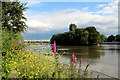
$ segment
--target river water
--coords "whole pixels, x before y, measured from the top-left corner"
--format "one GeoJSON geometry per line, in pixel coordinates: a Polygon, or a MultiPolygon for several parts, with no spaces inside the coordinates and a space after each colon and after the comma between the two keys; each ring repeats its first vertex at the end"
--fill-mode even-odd
{"type": "MultiPolygon", "coordinates": [[[[70,59],[72,54],[76,54],[75,55],[77,59],[77,67],[79,66],[79,62],[80,58],[83,58],[82,67],[83,70],[88,63],[90,65],[88,69],[92,71],[92,70],[95,71],[102,73],[111,77],[119,78],[118,77],[118,54],[120,54],[120,45],[116,44],[104,44],[100,46],[57,46],[57,51],[58,53],[62,53],[63,54],[62,57],[62,63],[67,64],[71,63],[70,62],[70,59]]],[[[52,45],[48,44],[41,44],[43,45],[38,44],[36,45],[31,45],[34,46],[40,49],[41,48],[47,49],[45,50],[49,52],[50,50],[51,47],[52,49],[52,45]]]]}

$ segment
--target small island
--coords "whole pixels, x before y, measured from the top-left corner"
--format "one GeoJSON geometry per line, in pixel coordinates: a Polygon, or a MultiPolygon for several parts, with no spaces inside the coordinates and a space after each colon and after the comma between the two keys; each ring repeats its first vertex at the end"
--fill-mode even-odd
{"type": "Polygon", "coordinates": [[[99,33],[101,32],[98,32],[94,26],[92,26],[84,28],[77,28],[77,25],[75,24],[70,24],[69,29],[69,31],[64,33],[54,34],[50,40],[50,43],[53,44],[55,40],[56,42],[56,44],[59,45],[97,45],[101,44],[106,40],[106,36],[102,34],[99,33]]]}

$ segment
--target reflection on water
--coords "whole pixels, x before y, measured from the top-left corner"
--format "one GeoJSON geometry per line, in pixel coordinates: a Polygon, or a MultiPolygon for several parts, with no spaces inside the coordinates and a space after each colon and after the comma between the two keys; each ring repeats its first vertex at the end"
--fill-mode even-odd
{"type": "Polygon", "coordinates": [[[69,55],[74,54],[77,56],[75,57],[81,57],[91,59],[101,58],[100,57],[105,55],[105,51],[103,49],[105,48],[102,46],[57,46],[57,52],[60,53],[64,53],[65,51],[65,54],[71,54],[69,55]]]}
{"type": "MultiPolygon", "coordinates": [[[[57,51],[58,53],[62,53],[63,54],[62,57],[62,61],[63,59],[62,63],[67,64],[71,63],[70,62],[70,58],[72,54],[75,54],[77,59],[77,68],[79,65],[79,59],[82,58],[83,58],[82,68],[86,68],[84,67],[88,64],[90,64],[90,66],[89,70],[95,70],[108,75],[114,77],[118,78],[118,54],[120,54],[119,51],[120,53],[120,45],[115,44],[113,45],[114,44],[111,45],[105,44],[101,46],[57,46],[57,51]]],[[[37,45],[35,46],[41,48],[48,47],[45,49],[49,52],[51,47],[49,43],[48,45],[37,45]]]]}
{"type": "MultiPolygon", "coordinates": [[[[69,54],[70,55],[75,54],[77,58],[78,61],[81,57],[84,59],[83,62],[83,68],[88,64],[90,64],[90,66],[89,70],[95,70],[102,73],[106,74],[112,77],[116,77],[117,79],[118,75],[118,54],[120,50],[120,45],[104,45],[100,46],[57,46],[58,53],[61,52],[61,53],[66,52],[66,54],[61,57],[64,59],[64,63],[70,63],[65,61],[65,60],[70,58],[69,54]]],[[[77,63],[77,66],[79,66],[78,63],[79,65],[79,60],[77,63]]]]}

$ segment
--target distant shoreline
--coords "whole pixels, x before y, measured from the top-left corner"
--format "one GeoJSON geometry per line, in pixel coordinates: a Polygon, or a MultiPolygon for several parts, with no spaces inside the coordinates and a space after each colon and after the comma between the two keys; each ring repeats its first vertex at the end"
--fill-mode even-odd
{"type": "Polygon", "coordinates": [[[101,44],[120,44],[120,42],[104,42],[101,44]]]}
{"type": "Polygon", "coordinates": [[[24,40],[25,43],[30,43],[39,44],[46,43],[50,43],[50,40],[24,40]]]}
{"type": "MultiPolygon", "coordinates": [[[[25,43],[30,43],[39,44],[46,43],[50,43],[50,40],[24,40],[25,43]]],[[[120,42],[104,42],[101,44],[120,44],[120,42]]]]}

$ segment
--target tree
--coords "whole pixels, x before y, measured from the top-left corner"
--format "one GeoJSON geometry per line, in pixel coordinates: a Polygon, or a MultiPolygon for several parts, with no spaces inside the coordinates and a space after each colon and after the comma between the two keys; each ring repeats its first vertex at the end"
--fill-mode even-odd
{"type": "Polygon", "coordinates": [[[54,41],[56,41],[58,45],[96,45],[102,43],[101,41],[105,40],[104,39],[104,35],[100,36],[100,34],[96,29],[95,27],[89,27],[85,28],[77,28],[73,31],[71,31],[63,33],[53,35],[50,41],[52,45],[54,41]],[[101,40],[102,39],[104,40],[101,40]]]}
{"type": "Polygon", "coordinates": [[[106,36],[102,34],[100,36],[101,40],[101,44],[106,40],[106,36]]]}
{"type": "Polygon", "coordinates": [[[86,27],[85,30],[87,30],[89,32],[89,36],[88,41],[89,45],[99,44],[100,42],[100,33],[96,30],[97,29],[93,26],[89,27],[86,27]]]}
{"type": "Polygon", "coordinates": [[[78,27],[74,24],[70,24],[69,29],[71,31],[76,31],[74,30],[78,27]]]}
{"type": "Polygon", "coordinates": [[[107,42],[107,38],[106,36],[104,42],[107,42]]]}
{"type": "Polygon", "coordinates": [[[16,34],[18,32],[22,32],[26,31],[27,26],[28,27],[24,21],[24,20],[28,20],[24,17],[23,11],[27,11],[25,10],[29,8],[25,7],[27,3],[21,3],[17,1],[15,2],[2,2],[2,29],[8,29],[9,31],[13,30],[16,34]]]}
{"type": "Polygon", "coordinates": [[[76,44],[81,45],[88,45],[88,41],[89,33],[86,29],[85,31],[84,28],[79,29],[81,28],[77,28],[75,31],[75,37],[77,41],[76,44]]]}
{"type": "Polygon", "coordinates": [[[120,34],[116,35],[116,41],[119,42],[120,42],[120,35],[118,35],[120,34]]]}
{"type": "Polygon", "coordinates": [[[114,35],[110,35],[107,40],[107,42],[111,42],[115,41],[115,36],[114,35]]]}

